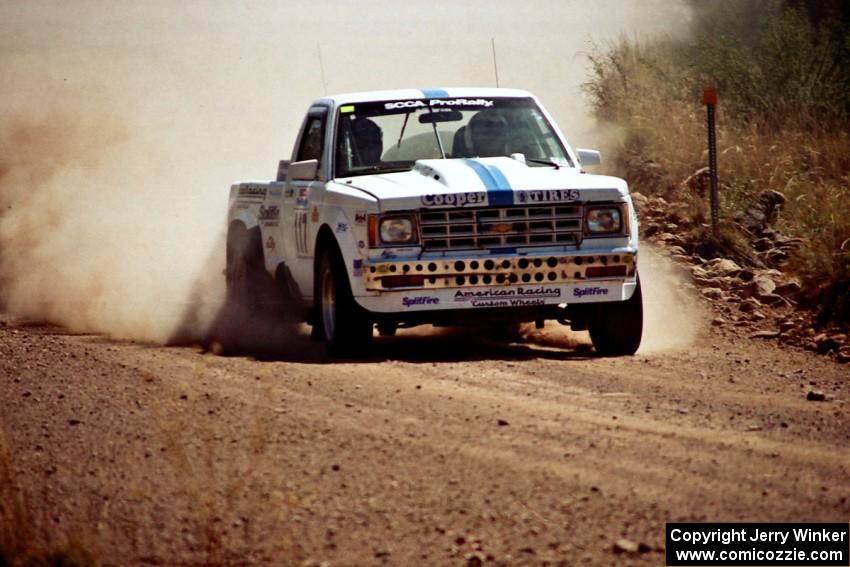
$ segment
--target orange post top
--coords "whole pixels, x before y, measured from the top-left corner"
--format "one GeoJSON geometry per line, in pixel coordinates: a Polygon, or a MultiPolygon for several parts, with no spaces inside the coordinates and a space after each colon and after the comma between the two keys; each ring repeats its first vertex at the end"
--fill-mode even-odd
{"type": "Polygon", "coordinates": [[[717,93],[716,89],[712,88],[704,90],[703,97],[703,101],[705,105],[717,105],[717,93]]]}

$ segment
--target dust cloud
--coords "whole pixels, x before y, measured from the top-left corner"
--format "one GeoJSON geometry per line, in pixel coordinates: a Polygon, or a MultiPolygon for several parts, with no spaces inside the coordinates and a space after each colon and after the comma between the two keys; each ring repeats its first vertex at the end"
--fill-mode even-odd
{"type": "Polygon", "coordinates": [[[693,344],[699,333],[704,328],[707,315],[702,306],[701,300],[690,283],[690,275],[670,259],[645,243],[640,250],[638,262],[643,297],[644,313],[644,331],[639,353],[644,354],[672,350],[684,349],[693,344]]]}
{"type": "MultiPolygon", "coordinates": [[[[670,259],[647,243],[642,243],[638,260],[643,302],[644,325],[639,354],[648,354],[685,349],[693,344],[704,327],[707,315],[691,283],[689,274],[670,259]]],[[[523,324],[521,332],[524,340],[538,345],[583,351],[590,351],[592,342],[587,331],[573,331],[568,327],[548,321],[544,329],[536,329],[533,324],[523,324]]]]}
{"type": "Polygon", "coordinates": [[[239,179],[267,179],[275,173],[277,160],[288,156],[305,108],[312,99],[327,93],[395,87],[494,86],[495,71],[490,39],[495,40],[500,85],[530,89],[543,101],[575,145],[593,147],[592,136],[578,138],[571,133],[592,131],[579,87],[588,69],[583,53],[622,34],[645,35],[687,27],[687,8],[664,0],[611,0],[593,3],[534,1],[519,6],[486,2],[350,2],[262,1],[242,3],[191,0],[177,4],[169,1],[33,0],[0,3],[0,200],[0,303],[13,314],[59,323],[77,331],[162,342],[187,324],[199,334],[213,320],[223,297],[223,230],[228,186],[239,179]]]}
{"type": "Polygon", "coordinates": [[[142,126],[123,116],[115,100],[92,90],[60,87],[50,75],[33,79],[32,88],[0,111],[0,281],[4,308],[13,313],[66,325],[73,330],[107,332],[115,336],[164,341],[191,300],[208,293],[207,314],[197,314],[200,325],[209,321],[222,287],[195,285],[203,279],[203,265],[222,229],[221,212],[198,202],[191,192],[184,193],[165,165],[174,158],[153,142],[137,134],[142,126]]]}

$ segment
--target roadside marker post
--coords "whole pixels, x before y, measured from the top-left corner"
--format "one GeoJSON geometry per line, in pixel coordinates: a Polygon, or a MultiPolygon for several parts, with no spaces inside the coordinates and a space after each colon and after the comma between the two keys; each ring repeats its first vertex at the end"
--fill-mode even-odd
{"type": "Polygon", "coordinates": [[[710,199],[712,231],[714,237],[719,239],[719,224],[718,185],[716,134],[715,109],[717,102],[717,92],[715,88],[705,89],[703,95],[703,101],[707,108],[707,118],[709,161],[710,187],[710,199]]]}

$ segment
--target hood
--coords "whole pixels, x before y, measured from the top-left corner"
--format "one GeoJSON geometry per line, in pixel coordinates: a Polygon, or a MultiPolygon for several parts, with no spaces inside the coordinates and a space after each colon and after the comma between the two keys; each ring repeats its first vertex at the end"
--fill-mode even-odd
{"type": "Polygon", "coordinates": [[[346,179],[345,186],[362,190],[378,198],[381,211],[420,209],[524,205],[600,201],[621,201],[628,193],[626,181],[615,177],[586,174],[576,168],[566,167],[529,166],[514,158],[496,157],[496,158],[418,160],[411,171],[360,176],[346,179]]]}

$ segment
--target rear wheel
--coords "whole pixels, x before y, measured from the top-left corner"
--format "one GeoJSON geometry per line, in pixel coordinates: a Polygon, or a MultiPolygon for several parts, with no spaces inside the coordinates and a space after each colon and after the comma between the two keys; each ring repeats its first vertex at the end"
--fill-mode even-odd
{"type": "Polygon", "coordinates": [[[251,350],[252,342],[249,334],[256,324],[256,317],[262,313],[263,263],[260,232],[259,228],[247,229],[242,223],[233,223],[228,230],[226,249],[226,298],[225,303],[214,324],[210,335],[209,346],[211,351],[221,354],[235,354],[251,350]]]}
{"type": "Polygon", "coordinates": [[[601,303],[595,306],[589,314],[588,328],[592,342],[597,353],[603,356],[612,356],[633,355],[640,346],[643,326],[643,315],[641,286],[639,276],[636,288],[631,298],[624,302],[601,303]]]}
{"type": "Polygon", "coordinates": [[[227,293],[226,298],[228,303],[237,306],[248,314],[252,314],[259,311],[262,298],[263,266],[260,230],[256,228],[249,230],[241,224],[237,224],[230,228],[227,241],[226,258],[226,281],[227,293]]]}
{"type": "Polygon", "coordinates": [[[241,223],[233,223],[228,232],[226,255],[226,299],[224,307],[213,326],[210,349],[218,353],[233,354],[263,350],[274,350],[275,346],[271,337],[280,336],[280,325],[295,322],[298,316],[299,302],[289,286],[285,267],[278,268],[279,278],[272,278],[265,270],[260,231],[259,227],[248,229],[241,223]]]}
{"type": "Polygon", "coordinates": [[[367,351],[372,339],[373,325],[364,312],[354,301],[341,255],[335,246],[329,245],[321,253],[317,277],[317,312],[316,323],[320,328],[318,333],[326,345],[329,353],[333,356],[348,356],[363,355],[367,351]]]}

